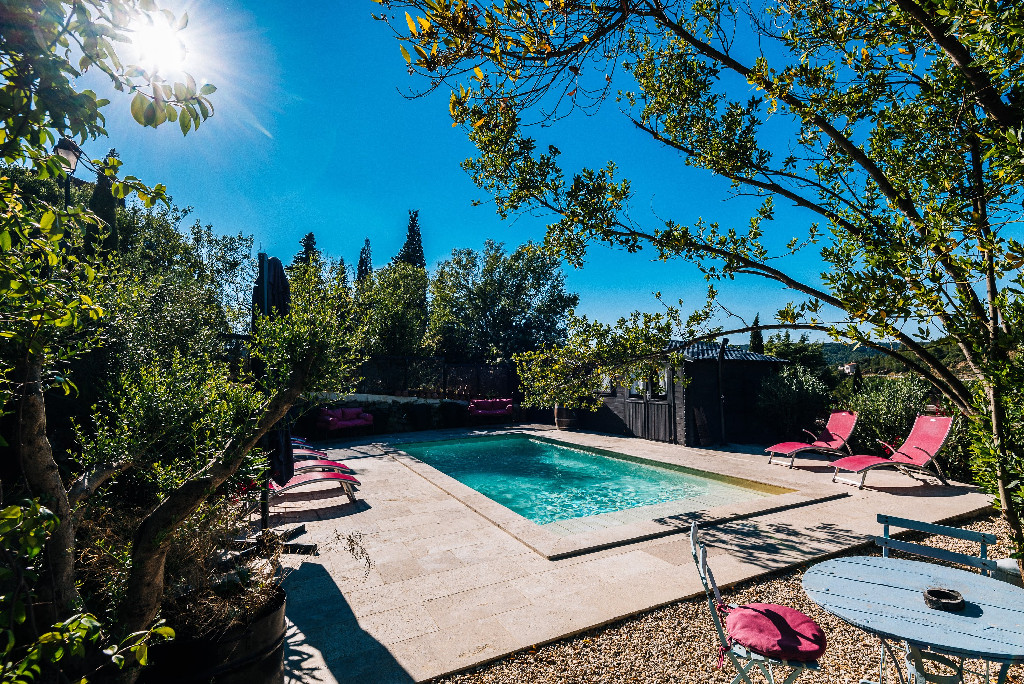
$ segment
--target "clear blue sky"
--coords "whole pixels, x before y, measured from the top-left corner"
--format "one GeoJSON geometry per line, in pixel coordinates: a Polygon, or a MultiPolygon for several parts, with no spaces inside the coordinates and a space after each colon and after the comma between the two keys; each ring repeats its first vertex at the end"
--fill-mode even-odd
{"type": "MultiPolygon", "coordinates": [[[[91,141],[83,147],[95,158],[112,146],[120,150],[125,171],[151,183],[164,182],[177,204],[194,206],[194,217],[223,233],[252,233],[257,248],[289,262],[305,232],[314,231],[320,249],[353,265],[365,237],[370,237],[375,267],[385,264],[403,244],[408,209],[419,209],[427,267],[447,257],[453,248],[480,248],[487,237],[513,245],[543,237],[545,220],[529,216],[502,222],[488,203],[473,207],[473,199],[488,199],[458,166],[474,150],[447,115],[448,89],[411,101],[399,93],[424,84],[408,74],[390,29],[369,17],[381,7],[369,0],[342,0],[287,4],[266,0],[187,4],[191,22],[181,35],[190,47],[190,72],[217,85],[215,116],[185,138],[172,122],[156,130],[140,128],[130,117],[127,97],[116,93],[106,110],[110,141],[91,141]]],[[[751,205],[727,198],[727,182],[684,166],[678,156],[636,132],[611,101],[595,117],[576,115],[535,133],[539,143],[559,146],[565,171],[615,161],[634,185],[633,216],[653,228],[658,216],[689,224],[699,216],[743,228],[751,205]]],[[[649,252],[635,255],[595,247],[582,270],[568,270],[569,287],[581,295],[579,311],[609,322],[635,309],[656,310],[653,290],[694,307],[701,305],[705,286],[697,270],[683,262],[657,263],[649,252]]],[[[790,297],[778,287],[754,278],[721,285],[722,302],[747,319],[760,310],[763,323],[790,297]]],[[[805,233],[811,216],[779,205],[772,243],[805,233]]],[[[802,273],[815,273],[814,257],[799,262],[802,273]]],[[[164,2],[176,12],[184,5],[164,2]]]]}

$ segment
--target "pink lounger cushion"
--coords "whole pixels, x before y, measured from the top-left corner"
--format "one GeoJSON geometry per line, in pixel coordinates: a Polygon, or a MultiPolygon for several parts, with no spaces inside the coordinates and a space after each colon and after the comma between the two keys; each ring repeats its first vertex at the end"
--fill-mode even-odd
{"type": "Polygon", "coordinates": [[[827,445],[823,443],[789,442],[784,442],[767,448],[765,451],[768,452],[783,454],[789,454],[793,452],[804,450],[811,450],[815,447],[821,447],[825,448],[827,445]]]}
{"type": "Polygon", "coordinates": [[[854,455],[834,461],[831,466],[845,471],[854,472],[859,472],[865,469],[885,465],[897,465],[896,461],[886,458],[870,455],[854,455]]]}
{"type": "Polygon", "coordinates": [[[354,473],[354,470],[341,462],[327,459],[310,459],[308,460],[302,460],[295,462],[294,467],[296,471],[327,469],[350,473],[354,473]]]}
{"type": "Polygon", "coordinates": [[[827,644],[824,632],[810,617],[793,608],[773,604],[751,603],[731,609],[726,618],[726,630],[730,640],[741,645],[754,652],[767,657],[785,660],[804,662],[817,660],[824,652],[827,644]]]}
{"type": "Polygon", "coordinates": [[[311,483],[325,481],[333,481],[343,485],[360,485],[359,480],[349,474],[336,472],[308,472],[297,474],[284,485],[277,485],[272,479],[269,484],[270,492],[275,493],[282,492],[289,489],[311,483]]]}

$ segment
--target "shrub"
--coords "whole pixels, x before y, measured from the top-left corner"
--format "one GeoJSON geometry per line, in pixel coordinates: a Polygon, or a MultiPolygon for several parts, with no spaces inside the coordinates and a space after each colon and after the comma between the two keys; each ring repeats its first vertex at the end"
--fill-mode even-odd
{"type": "Polygon", "coordinates": [[[815,418],[821,414],[829,403],[829,387],[809,369],[796,363],[785,368],[776,375],[764,379],[761,386],[758,401],[759,412],[767,424],[779,426],[785,438],[798,437],[802,428],[813,425],[815,418]]]}
{"type": "MultiPolygon", "coordinates": [[[[863,379],[862,386],[857,390],[851,381],[845,381],[836,391],[836,407],[858,412],[857,426],[849,443],[854,453],[887,455],[879,440],[898,447],[909,433],[917,416],[924,412],[926,405],[934,402],[933,390],[928,382],[917,376],[893,377],[874,376],[863,379]]],[[[960,481],[970,481],[969,450],[970,436],[965,432],[963,420],[957,419],[939,460],[947,475],[960,481]]],[[[941,409],[948,413],[953,410],[939,402],[941,409]]]]}

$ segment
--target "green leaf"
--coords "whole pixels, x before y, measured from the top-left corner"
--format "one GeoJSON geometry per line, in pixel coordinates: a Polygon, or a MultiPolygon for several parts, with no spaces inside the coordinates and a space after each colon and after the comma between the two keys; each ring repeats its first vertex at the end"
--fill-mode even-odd
{"type": "Polygon", "coordinates": [[[204,84],[200,90],[200,94],[205,95],[209,95],[214,93],[218,89],[212,84],[204,84]]]}
{"type": "Polygon", "coordinates": [[[146,121],[145,117],[147,105],[151,104],[148,98],[140,92],[137,92],[131,103],[131,112],[133,117],[139,124],[146,125],[146,121]]]}
{"type": "Polygon", "coordinates": [[[178,122],[183,135],[187,135],[191,128],[192,120],[190,114],[186,110],[182,110],[179,117],[178,122]]]}
{"type": "Polygon", "coordinates": [[[5,251],[10,250],[12,244],[11,237],[9,231],[5,230],[0,233],[0,249],[5,251]]]}
{"type": "Polygon", "coordinates": [[[43,233],[49,233],[54,224],[56,217],[53,211],[47,211],[40,219],[39,225],[40,229],[43,233]]]}
{"type": "Polygon", "coordinates": [[[189,19],[187,12],[183,12],[181,16],[174,25],[174,30],[179,31],[187,27],[189,19]]]}

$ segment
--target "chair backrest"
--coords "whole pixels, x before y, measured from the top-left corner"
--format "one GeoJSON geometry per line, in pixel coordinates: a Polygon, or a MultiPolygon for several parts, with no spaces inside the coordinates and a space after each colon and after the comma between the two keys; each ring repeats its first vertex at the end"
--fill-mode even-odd
{"type": "Polygon", "coordinates": [[[926,465],[941,449],[947,439],[954,419],[948,416],[936,416],[918,415],[910,434],[905,441],[890,457],[893,461],[909,463],[920,466],[926,465]]]}
{"type": "Polygon", "coordinates": [[[856,412],[846,411],[837,411],[831,413],[825,428],[816,441],[826,444],[832,448],[839,449],[843,447],[849,439],[856,424],[857,418],[856,412]]]}
{"type": "Polygon", "coordinates": [[[707,563],[707,553],[706,546],[699,541],[697,524],[694,520],[691,524],[690,540],[691,544],[691,552],[698,570],[698,574],[705,591],[713,621],[721,643],[724,648],[729,649],[729,643],[719,615],[719,606],[723,605],[722,597],[712,572],[707,563]]]}
{"type": "Polygon", "coordinates": [[[986,575],[990,575],[996,568],[996,560],[987,558],[987,545],[996,543],[997,539],[996,535],[918,521],[878,513],[877,520],[883,527],[883,537],[875,537],[875,543],[882,548],[882,557],[888,557],[890,548],[905,552],[978,568],[986,575]],[[961,539],[980,543],[980,552],[979,556],[955,552],[914,543],[891,539],[889,535],[890,526],[961,539]]]}

